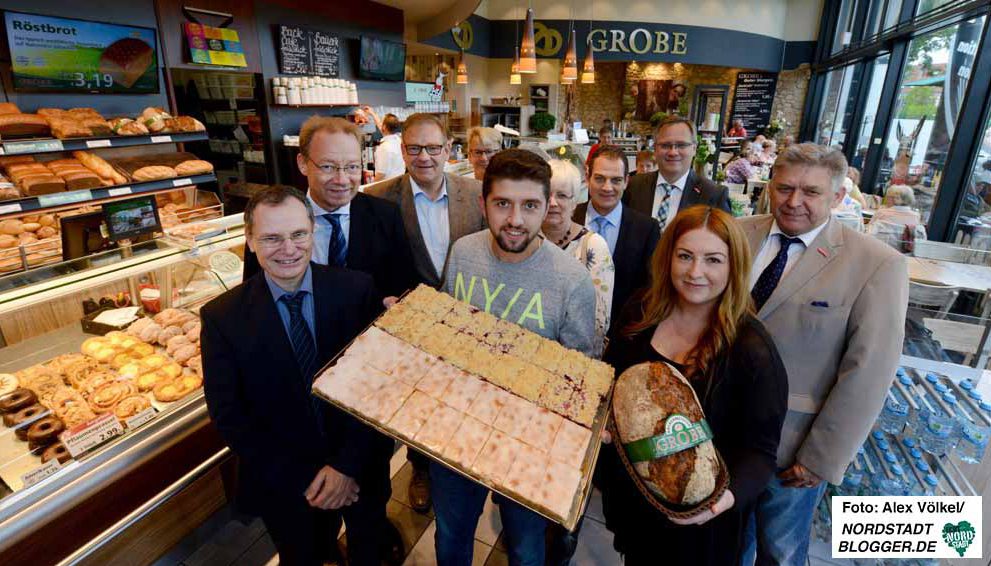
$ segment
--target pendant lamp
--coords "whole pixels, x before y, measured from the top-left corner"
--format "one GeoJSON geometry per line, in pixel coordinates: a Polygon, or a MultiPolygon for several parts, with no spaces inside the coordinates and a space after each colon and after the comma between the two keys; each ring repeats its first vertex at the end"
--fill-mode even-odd
{"type": "Polygon", "coordinates": [[[562,80],[575,81],[578,77],[578,71],[576,45],[576,33],[572,24],[569,34],[569,41],[563,62],[561,74],[562,80]]]}
{"type": "Polygon", "coordinates": [[[519,51],[519,72],[525,74],[534,74],[537,72],[536,65],[535,40],[534,23],[534,15],[532,7],[527,9],[526,17],[522,39],[519,51]]]}
{"type": "Polygon", "coordinates": [[[522,79],[520,69],[520,60],[519,53],[517,52],[512,63],[509,84],[514,85],[521,85],[522,79]]]}
{"type": "Polygon", "coordinates": [[[462,49],[458,62],[456,70],[456,84],[467,85],[468,83],[468,73],[466,65],[464,58],[464,53],[462,49]]]}
{"type": "Polygon", "coordinates": [[[583,65],[581,76],[581,82],[584,84],[591,84],[595,82],[595,71],[594,66],[593,51],[591,42],[592,28],[594,16],[594,0],[590,0],[589,32],[587,42],[587,50],[583,65]]]}

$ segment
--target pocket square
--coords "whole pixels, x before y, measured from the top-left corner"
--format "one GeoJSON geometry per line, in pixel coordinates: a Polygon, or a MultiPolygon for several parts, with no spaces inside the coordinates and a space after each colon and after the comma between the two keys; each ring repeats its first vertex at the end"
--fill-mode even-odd
{"type": "Polygon", "coordinates": [[[824,301],[813,301],[812,303],[811,301],[811,306],[815,307],[828,308],[829,306],[828,302],[824,301]]]}

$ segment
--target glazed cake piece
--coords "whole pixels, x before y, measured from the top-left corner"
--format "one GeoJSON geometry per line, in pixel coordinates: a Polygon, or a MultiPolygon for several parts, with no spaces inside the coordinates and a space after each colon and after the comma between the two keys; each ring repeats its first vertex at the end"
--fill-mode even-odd
{"type": "Polygon", "coordinates": [[[563,518],[569,515],[576,494],[580,486],[581,473],[578,469],[557,461],[550,459],[545,462],[540,479],[537,483],[537,487],[530,496],[531,500],[543,506],[556,515],[563,518]]]}
{"type": "Polygon", "coordinates": [[[414,391],[403,405],[389,421],[387,425],[404,438],[412,440],[434,412],[441,404],[420,391],[414,391]]]}
{"type": "Polygon", "coordinates": [[[517,438],[522,436],[532,417],[536,414],[537,408],[531,403],[522,398],[515,395],[511,395],[497,417],[493,425],[494,428],[512,437],[517,438]]]}
{"type": "Polygon", "coordinates": [[[438,365],[445,365],[436,357],[417,349],[413,349],[403,354],[391,374],[398,379],[412,386],[416,386],[421,380],[433,373],[434,368],[438,365]]]}
{"type": "Polygon", "coordinates": [[[546,454],[529,445],[521,444],[505,478],[505,487],[525,498],[536,502],[536,496],[543,478],[546,465],[546,454]]]}
{"type": "Polygon", "coordinates": [[[454,435],[464,418],[464,414],[446,405],[441,405],[434,412],[413,439],[436,453],[440,453],[454,435]]]}
{"type": "Polygon", "coordinates": [[[416,389],[439,401],[443,400],[444,393],[454,378],[459,377],[460,371],[446,363],[440,362],[428,372],[420,379],[416,385],[416,389]]]}
{"type": "Polygon", "coordinates": [[[555,413],[543,408],[538,408],[535,415],[531,419],[520,437],[523,442],[538,449],[543,452],[549,452],[556,436],[565,419],[555,413]]]}
{"type": "Polygon", "coordinates": [[[524,445],[520,442],[497,430],[493,430],[488,439],[476,458],[470,469],[482,477],[494,483],[501,483],[508,473],[518,454],[524,445]]]}
{"type": "Polygon", "coordinates": [[[394,380],[362,400],[360,404],[363,410],[362,414],[367,417],[381,424],[387,423],[404,404],[414,391],[409,384],[394,380]]]}
{"type": "Polygon", "coordinates": [[[512,394],[498,387],[482,381],[479,393],[467,410],[467,414],[488,425],[492,425],[500,412],[512,396],[512,394]]]}
{"type": "Polygon", "coordinates": [[[464,469],[469,469],[486,443],[492,432],[492,428],[471,417],[465,417],[451,438],[441,451],[442,456],[456,463],[464,469]]]}
{"type": "Polygon", "coordinates": [[[463,413],[469,408],[471,404],[482,390],[484,382],[475,376],[451,367],[453,377],[448,386],[439,398],[445,404],[463,413]]]}
{"type": "Polygon", "coordinates": [[[586,452],[591,438],[591,430],[567,420],[563,420],[549,452],[551,459],[565,464],[573,468],[580,470],[584,461],[586,452]]]}

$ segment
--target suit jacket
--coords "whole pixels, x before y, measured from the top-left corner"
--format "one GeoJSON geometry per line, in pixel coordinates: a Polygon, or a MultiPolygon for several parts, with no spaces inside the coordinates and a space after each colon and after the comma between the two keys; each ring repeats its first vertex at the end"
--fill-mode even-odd
{"type": "MultiPolygon", "coordinates": [[[[902,349],[908,297],[907,261],[884,243],[858,233],[832,219],[784,277],[757,315],[774,339],[789,375],[789,407],[778,450],[778,465],[786,466],[799,462],[830,483],[839,484],[845,470],[866,437],[881,408],[896,369],[902,349]]],[[[774,219],[769,215],[740,218],[755,257],[768,234],[774,219]]]]}
{"type": "MultiPolygon", "coordinates": [[[[436,288],[440,286],[444,272],[438,273],[432,262],[420,229],[409,173],[383,182],[369,188],[368,194],[389,200],[399,205],[413,256],[414,265],[420,282],[436,288]]],[[[447,253],[449,257],[451,247],[459,238],[486,228],[485,221],[479,203],[481,192],[481,182],[471,178],[445,174],[447,182],[450,234],[450,239],[447,253]]]]}
{"type": "MultiPolygon", "coordinates": [[[[362,483],[363,477],[371,475],[376,465],[390,456],[391,443],[350,416],[319,400],[320,411],[315,411],[311,393],[300,372],[291,345],[263,274],[258,274],[209,302],[201,311],[202,329],[201,338],[205,396],[210,416],[224,440],[239,457],[238,505],[248,512],[259,512],[301,497],[321,467],[326,464],[362,483]],[[324,421],[325,439],[320,436],[317,419],[324,421]]],[[[372,321],[382,308],[370,276],[359,272],[311,264],[313,287],[318,362],[322,367],[372,321]]]]}
{"type": "MultiPolygon", "coordinates": [[[[416,284],[412,255],[399,209],[395,204],[382,199],[358,193],[350,203],[350,224],[346,262],[346,268],[367,273],[372,276],[376,288],[384,296],[399,296],[416,284]]],[[[256,255],[246,247],[244,260],[243,281],[261,271],[256,255]]]]}
{"type": "MultiPolygon", "coordinates": [[[[727,212],[731,212],[728,188],[714,184],[711,180],[698,176],[694,171],[690,171],[678,210],[682,210],[697,204],[701,204],[719,208],[727,212]]],[[[654,217],[653,204],[659,171],[649,173],[632,175],[623,197],[624,203],[638,211],[649,216],[654,217]]]]}
{"type": "MultiPolygon", "coordinates": [[[[616,330],[615,323],[630,297],[639,289],[648,285],[650,278],[650,260],[661,235],[657,221],[624,204],[615,249],[612,255],[615,272],[614,288],[610,321],[610,328],[616,330]]],[[[573,221],[585,225],[586,214],[589,202],[577,206],[573,216],[573,221]]]]}

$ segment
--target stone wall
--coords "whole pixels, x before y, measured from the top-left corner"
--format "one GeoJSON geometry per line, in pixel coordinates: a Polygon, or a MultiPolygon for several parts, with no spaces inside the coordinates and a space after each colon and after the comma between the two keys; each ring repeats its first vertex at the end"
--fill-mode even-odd
{"type": "MultiPolygon", "coordinates": [[[[621,119],[623,86],[625,82],[625,62],[595,62],[596,79],[594,84],[577,84],[561,89],[562,95],[558,97],[558,115],[562,122],[571,121],[582,121],[585,128],[598,129],[607,117],[617,123],[621,119]],[[566,108],[570,97],[570,116],[566,108]]],[[[581,61],[579,61],[579,72],[581,67],[581,61]]]]}
{"type": "MultiPolygon", "coordinates": [[[[635,102],[630,88],[642,79],[663,80],[675,80],[686,85],[688,90],[684,98],[688,100],[689,106],[694,100],[696,85],[728,85],[730,90],[726,108],[726,116],[727,120],[731,109],[736,77],[740,69],[734,68],[700,65],[686,65],[679,63],[632,63],[627,64],[624,92],[625,101],[624,110],[629,119],[633,119],[635,102]]],[[[650,133],[650,123],[645,121],[633,121],[635,131],[645,134],[650,133]]]]}
{"type": "Polygon", "coordinates": [[[779,75],[774,102],[772,108],[772,118],[783,117],[787,122],[787,126],[780,135],[792,135],[797,141],[811,73],[809,64],[803,64],[798,69],[782,71],[779,75]]]}

